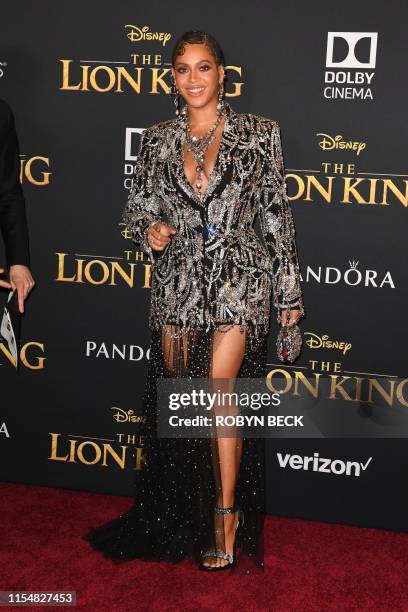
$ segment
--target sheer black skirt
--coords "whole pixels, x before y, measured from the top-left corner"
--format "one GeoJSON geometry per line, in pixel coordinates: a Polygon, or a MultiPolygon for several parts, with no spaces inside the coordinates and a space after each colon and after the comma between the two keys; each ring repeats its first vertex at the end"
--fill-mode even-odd
{"type": "MultiPolygon", "coordinates": [[[[140,432],[144,437],[145,464],[135,478],[133,503],[127,512],[102,525],[93,527],[82,537],[96,549],[117,563],[134,559],[177,561],[189,558],[199,563],[205,551],[223,548],[222,524],[213,509],[222,499],[222,483],[217,438],[190,439],[158,437],[156,420],[157,408],[157,381],[165,377],[208,378],[211,374],[217,333],[227,333],[231,326],[220,326],[214,333],[198,329],[183,335],[177,326],[171,326],[161,332],[152,331],[150,357],[144,392],[143,408],[145,420],[140,432]]],[[[263,529],[265,505],[265,440],[257,438],[241,438],[241,454],[236,476],[235,505],[243,511],[244,522],[239,525],[236,535],[239,564],[247,572],[253,569],[263,570],[263,529]]],[[[241,326],[240,332],[245,334],[245,354],[237,377],[260,378],[266,376],[267,336],[255,338],[250,324],[241,326]]]]}

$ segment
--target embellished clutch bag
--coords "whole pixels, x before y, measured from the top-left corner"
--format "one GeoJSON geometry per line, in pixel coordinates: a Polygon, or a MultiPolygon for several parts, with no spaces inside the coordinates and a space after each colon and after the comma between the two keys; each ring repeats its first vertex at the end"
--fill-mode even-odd
{"type": "Polygon", "coordinates": [[[290,326],[282,326],[278,333],[276,345],[278,358],[283,362],[287,362],[292,363],[296,360],[300,353],[302,344],[302,335],[299,327],[297,323],[290,326]]]}

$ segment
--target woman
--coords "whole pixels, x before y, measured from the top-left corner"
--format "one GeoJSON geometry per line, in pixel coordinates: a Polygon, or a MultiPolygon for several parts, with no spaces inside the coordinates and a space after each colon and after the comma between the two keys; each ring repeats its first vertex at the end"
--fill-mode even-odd
{"type": "Polygon", "coordinates": [[[209,439],[175,439],[159,437],[156,432],[157,382],[165,378],[181,379],[198,378],[220,382],[229,390],[236,377],[265,377],[271,296],[281,324],[292,324],[304,315],[293,221],[286,193],[279,127],[275,121],[259,116],[235,112],[224,99],[225,58],[217,42],[209,33],[187,31],[176,43],[172,57],[172,83],[177,117],[151,126],[142,135],[132,188],[122,218],[132,238],[151,259],[151,351],[144,399],[146,463],[137,477],[134,505],[126,513],[91,531],[86,537],[94,547],[116,561],[135,558],[176,561],[188,557],[194,558],[203,571],[225,570],[236,565],[236,547],[259,568],[263,567],[264,469],[264,439],[216,436],[209,439]],[[252,226],[258,214],[264,243],[252,226]],[[187,103],[180,113],[180,97],[187,103]]]}

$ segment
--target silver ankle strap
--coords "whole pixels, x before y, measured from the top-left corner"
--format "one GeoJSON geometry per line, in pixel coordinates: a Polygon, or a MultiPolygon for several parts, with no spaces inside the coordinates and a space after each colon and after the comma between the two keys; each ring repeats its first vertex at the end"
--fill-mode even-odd
{"type": "Polygon", "coordinates": [[[224,514],[228,514],[237,512],[239,508],[235,507],[218,507],[216,505],[214,509],[216,513],[224,514]]]}

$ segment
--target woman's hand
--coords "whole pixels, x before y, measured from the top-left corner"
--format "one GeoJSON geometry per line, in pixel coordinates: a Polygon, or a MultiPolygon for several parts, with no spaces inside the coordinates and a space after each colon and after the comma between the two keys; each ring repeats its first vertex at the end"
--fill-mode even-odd
{"type": "Polygon", "coordinates": [[[291,326],[298,322],[300,318],[301,313],[300,309],[296,309],[290,310],[289,311],[290,314],[288,319],[288,313],[287,309],[285,309],[280,311],[280,323],[283,327],[284,326],[286,325],[291,326]]]}
{"type": "Polygon", "coordinates": [[[176,230],[175,228],[159,221],[154,224],[150,226],[147,232],[147,240],[151,248],[156,251],[161,251],[170,243],[172,235],[176,234],[176,230]]]}

